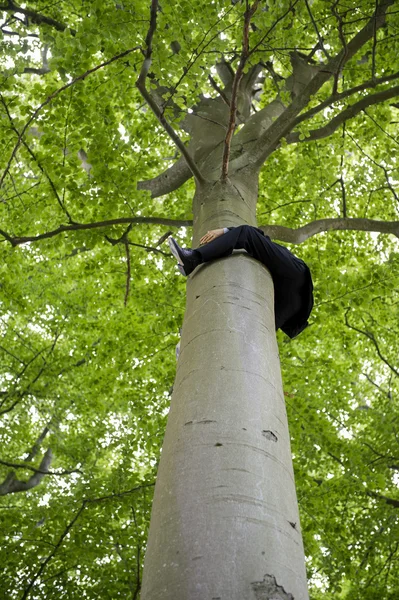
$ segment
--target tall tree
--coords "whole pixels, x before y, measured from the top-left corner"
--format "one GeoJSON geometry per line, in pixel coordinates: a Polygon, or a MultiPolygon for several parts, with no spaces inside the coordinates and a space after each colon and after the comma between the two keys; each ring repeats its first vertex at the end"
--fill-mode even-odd
{"type": "Polygon", "coordinates": [[[155,497],[142,598],[307,598],[305,568],[284,401],[288,409],[312,598],[394,598],[398,591],[394,576],[398,548],[396,400],[398,371],[396,353],[398,260],[393,251],[399,234],[396,150],[398,81],[397,40],[398,13],[392,1],[334,2],[319,1],[179,3],[93,2],[7,4],[3,4],[2,115],[1,230],[3,239],[1,419],[4,427],[1,489],[6,536],[5,587],[11,597],[53,597],[139,595],[151,491],[170,395],[171,405],[155,497]],[[171,228],[179,227],[182,241],[195,246],[206,229],[243,224],[258,225],[274,239],[301,245],[295,250],[312,266],[318,300],[311,327],[294,342],[279,336],[284,382],[283,394],[273,318],[273,291],[270,276],[260,264],[241,253],[198,269],[189,279],[177,375],[173,384],[174,352],[185,293],[184,282],[173,277],[174,263],[161,245],[171,228]]]}

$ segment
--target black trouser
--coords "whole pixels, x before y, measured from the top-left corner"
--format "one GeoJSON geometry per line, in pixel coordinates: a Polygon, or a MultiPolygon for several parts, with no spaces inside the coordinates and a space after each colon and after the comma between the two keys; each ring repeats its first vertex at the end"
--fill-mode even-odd
{"type": "Polygon", "coordinates": [[[234,228],[207,244],[195,249],[201,255],[202,263],[228,256],[236,249],[244,249],[251,256],[265,265],[273,278],[275,297],[275,309],[276,329],[280,328],[293,316],[297,313],[301,306],[301,291],[305,282],[305,273],[307,268],[303,261],[294,256],[288,249],[273,242],[259,229],[247,225],[243,225],[234,228]]]}

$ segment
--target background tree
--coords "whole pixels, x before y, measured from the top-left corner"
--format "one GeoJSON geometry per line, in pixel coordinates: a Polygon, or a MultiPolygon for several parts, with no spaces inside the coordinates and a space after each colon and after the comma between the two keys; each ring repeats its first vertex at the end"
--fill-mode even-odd
{"type": "Polygon", "coordinates": [[[294,342],[278,334],[311,598],[393,598],[397,597],[398,523],[397,352],[395,348],[398,318],[397,183],[398,10],[394,2],[357,2],[195,3],[152,4],[133,2],[6,3],[2,4],[1,119],[1,318],[2,532],[2,588],[7,597],[138,597],[153,484],[175,371],[174,349],[183,317],[185,281],[175,278],[175,263],[161,244],[171,227],[183,243],[191,244],[191,223],[194,216],[194,241],[204,223],[193,200],[193,169],[198,181],[222,178],[226,190],[236,174],[246,191],[242,199],[227,197],[225,213],[211,211],[209,227],[255,220],[276,240],[302,244],[294,250],[312,266],[317,298],[310,328],[294,342]],[[140,87],[147,95],[145,103],[135,85],[141,72],[140,87]],[[178,159],[174,141],[187,156],[178,159]],[[248,52],[242,42],[248,24],[248,52]]]}

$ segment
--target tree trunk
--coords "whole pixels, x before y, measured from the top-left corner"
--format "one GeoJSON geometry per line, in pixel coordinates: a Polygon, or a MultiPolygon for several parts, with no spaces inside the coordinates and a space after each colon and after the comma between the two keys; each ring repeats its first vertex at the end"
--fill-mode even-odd
{"type": "MultiPolygon", "coordinates": [[[[303,600],[308,599],[304,558],[290,451],[290,443],[274,324],[273,282],[266,268],[243,251],[238,251],[231,256],[199,267],[189,278],[187,284],[187,302],[176,378],[157,480],[143,577],[142,600],[303,600]]],[[[246,223],[254,225],[257,194],[257,178],[255,173],[241,173],[241,178],[232,177],[226,184],[218,182],[197,191],[194,201],[194,247],[205,231],[212,228],[246,223]]]]}

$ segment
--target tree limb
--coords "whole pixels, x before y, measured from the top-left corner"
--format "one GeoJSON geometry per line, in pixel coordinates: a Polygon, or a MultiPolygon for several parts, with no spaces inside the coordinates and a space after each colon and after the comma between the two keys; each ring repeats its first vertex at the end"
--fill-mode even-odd
{"type": "Polygon", "coordinates": [[[26,491],[40,484],[43,478],[47,473],[52,460],[52,453],[50,448],[46,451],[38,469],[34,469],[25,465],[23,467],[35,471],[28,481],[21,481],[17,479],[14,472],[10,472],[2,484],[0,484],[0,496],[15,493],[26,491]]]}
{"type": "Polygon", "coordinates": [[[36,456],[41,445],[48,433],[50,429],[49,428],[50,422],[49,424],[45,426],[42,432],[37,439],[33,445],[26,459],[26,461],[32,461],[35,457],[36,456]]]}
{"type": "Polygon", "coordinates": [[[22,463],[14,463],[2,460],[0,460],[0,464],[15,469],[26,469],[39,474],[45,475],[62,476],[69,475],[73,473],[82,473],[82,471],[78,469],[60,471],[60,472],[45,470],[42,469],[41,466],[38,468],[33,467],[30,465],[22,463]]]}
{"type": "Polygon", "coordinates": [[[284,111],[265,132],[261,134],[250,150],[245,153],[241,160],[242,164],[250,163],[255,167],[259,168],[267,158],[276,148],[281,138],[285,137],[292,129],[296,118],[322,86],[326,82],[355,55],[360,48],[373,36],[375,28],[381,27],[385,22],[385,13],[394,0],[380,0],[374,15],[362,29],[346,44],[346,48],[342,50],[322,68],[318,72],[284,111]]]}
{"type": "Polygon", "coordinates": [[[230,107],[229,121],[226,135],[224,143],[224,148],[222,166],[221,180],[226,181],[228,174],[228,169],[230,153],[231,142],[235,127],[237,110],[237,98],[239,85],[243,75],[243,71],[249,55],[249,27],[251,19],[257,9],[259,0],[255,0],[251,7],[248,6],[248,0],[246,0],[246,9],[244,17],[244,21],[242,47],[241,57],[233,80],[230,107]]]}
{"type": "Polygon", "coordinates": [[[185,227],[192,226],[192,220],[178,220],[155,217],[126,217],[91,223],[75,223],[68,225],[60,225],[57,229],[33,236],[12,236],[6,232],[0,229],[0,234],[14,247],[25,243],[38,241],[44,239],[48,239],[65,232],[101,228],[130,223],[135,224],[141,223],[156,224],[175,227],[185,227]]]}
{"type": "Polygon", "coordinates": [[[225,104],[230,108],[230,102],[223,90],[220,88],[216,81],[212,76],[213,75],[209,74],[208,79],[211,85],[220,96],[225,104]]]}
{"type": "Polygon", "coordinates": [[[146,89],[146,80],[152,61],[152,41],[156,28],[157,20],[158,0],[152,0],[150,18],[150,24],[145,41],[147,48],[141,70],[135,85],[151,109],[154,114],[186,160],[187,164],[198,183],[204,183],[205,180],[194,161],[188,150],[170,124],[169,124],[160,108],[150,92],[146,89]]]}
{"type": "Polygon", "coordinates": [[[192,173],[186,161],[182,156],[172,166],[158,176],[148,180],[138,182],[137,187],[138,190],[143,190],[150,191],[152,198],[155,198],[169,193],[181,187],[186,181],[192,177],[192,173]]]}
{"type": "MultiPolygon", "coordinates": [[[[274,239],[289,243],[300,244],[317,234],[329,231],[351,231],[378,232],[384,234],[392,234],[399,238],[399,221],[385,221],[357,218],[326,218],[324,219],[316,220],[296,229],[278,225],[259,225],[265,234],[274,239]]],[[[23,244],[51,238],[66,232],[95,229],[130,223],[137,224],[145,223],[176,227],[192,227],[193,220],[178,220],[155,217],[125,217],[106,221],[90,223],[74,223],[70,225],[61,225],[57,229],[33,236],[13,236],[0,229],[0,234],[14,247],[23,244]]]]}
{"type": "Polygon", "coordinates": [[[290,243],[298,244],[302,243],[311,237],[320,233],[330,231],[352,231],[377,232],[385,234],[392,234],[399,238],[399,221],[385,221],[357,218],[327,218],[316,220],[296,229],[278,225],[259,225],[265,234],[270,236],[271,238],[290,243]]]}
{"type": "Polygon", "coordinates": [[[8,0],[7,4],[3,5],[0,5],[0,10],[7,12],[15,12],[20,13],[27,17],[31,19],[33,23],[39,25],[44,24],[54,28],[59,31],[64,31],[68,28],[73,36],[76,34],[76,31],[68,27],[68,25],[61,23],[50,17],[48,17],[28,8],[23,8],[12,1],[14,0],[8,0]]]}
{"type": "Polygon", "coordinates": [[[392,506],[396,508],[399,508],[399,499],[390,498],[390,497],[370,491],[366,491],[366,494],[370,497],[380,500],[383,500],[387,504],[392,506]]]}
{"type": "MultiPolygon", "coordinates": [[[[344,23],[336,7],[339,3],[339,0],[335,0],[334,4],[332,6],[331,10],[333,14],[337,19],[338,23],[338,29],[339,37],[343,47],[343,51],[341,54],[341,59],[337,69],[334,74],[333,95],[337,93],[338,87],[338,79],[342,68],[346,61],[347,51],[347,43],[344,35],[343,28],[344,23]]],[[[376,28],[376,19],[373,19],[373,35],[375,34],[376,28]]],[[[376,11],[378,6],[376,3],[376,11]]]]}
{"type": "Polygon", "coordinates": [[[379,85],[399,78],[399,71],[387,76],[372,80],[369,80],[357,86],[331,96],[317,106],[312,108],[296,118],[294,122],[294,127],[300,123],[312,117],[319,112],[337,102],[366,89],[375,87],[379,85]]]}
{"type": "Polygon", "coordinates": [[[394,97],[399,96],[399,85],[386,90],[366,96],[356,103],[347,108],[331,119],[326,125],[315,130],[310,131],[308,136],[301,140],[300,137],[300,133],[294,132],[287,136],[287,143],[296,143],[300,141],[306,142],[324,138],[333,134],[338,127],[348,120],[355,117],[360,112],[369,106],[386,101],[387,100],[394,97]]]}

